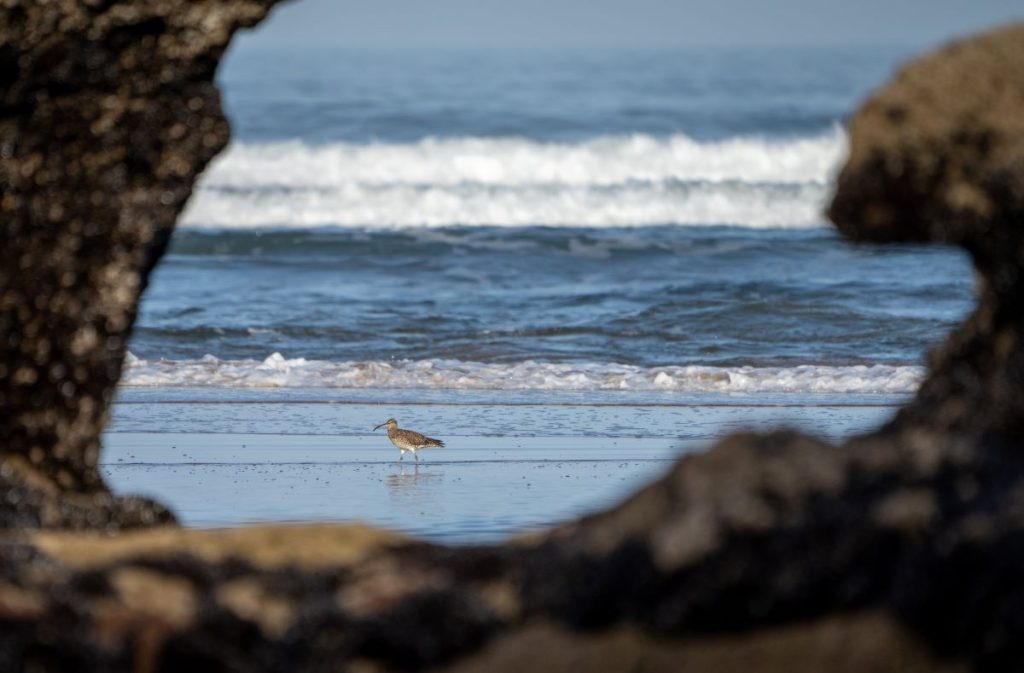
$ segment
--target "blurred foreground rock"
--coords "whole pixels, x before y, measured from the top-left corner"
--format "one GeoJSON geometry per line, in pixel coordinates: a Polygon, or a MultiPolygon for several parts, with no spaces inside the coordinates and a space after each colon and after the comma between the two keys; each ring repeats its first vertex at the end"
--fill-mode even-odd
{"type": "Polygon", "coordinates": [[[929,375],[917,398],[877,432],[836,447],[794,432],[729,436],[702,455],[684,458],[664,477],[616,508],[540,535],[493,547],[445,548],[358,526],[269,526],[220,531],[184,530],[168,525],[116,532],[170,520],[158,504],[110,496],[97,471],[98,442],[140,293],[198,173],[228,138],[211,77],[233,29],[260,20],[270,2],[170,2],[26,3],[0,7],[0,179],[4,260],[0,276],[0,669],[45,671],[628,670],[843,672],[1017,670],[1024,654],[1024,373],[1022,369],[1024,233],[1024,27],[1009,28],[947,48],[908,67],[863,107],[851,124],[852,150],[829,215],[855,241],[946,241],[968,249],[981,275],[978,309],[931,358],[929,375]]]}
{"type": "Polygon", "coordinates": [[[0,485],[18,497],[0,500],[0,523],[19,525],[79,525],[134,526],[172,520],[166,509],[137,500],[123,503],[110,497],[97,469],[100,435],[120,373],[127,342],[150,271],[161,255],[200,170],[228,143],[229,131],[212,78],[233,31],[261,20],[274,0],[155,0],[136,2],[57,0],[50,2],[0,2],[0,381],[0,485]],[[43,510],[25,503],[41,496],[24,493],[24,483],[48,479],[61,493],[98,495],[102,503],[90,520],[83,519],[79,503],[52,496],[43,510]]]}

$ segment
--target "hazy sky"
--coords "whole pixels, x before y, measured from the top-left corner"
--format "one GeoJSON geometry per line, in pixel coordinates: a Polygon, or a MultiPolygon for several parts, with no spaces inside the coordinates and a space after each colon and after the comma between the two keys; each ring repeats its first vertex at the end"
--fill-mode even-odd
{"type": "Polygon", "coordinates": [[[292,0],[279,6],[266,23],[244,38],[245,46],[323,44],[392,48],[404,46],[493,47],[618,47],[771,44],[883,44],[925,46],[1010,20],[1024,20],[1024,0],[413,0],[292,0]]]}

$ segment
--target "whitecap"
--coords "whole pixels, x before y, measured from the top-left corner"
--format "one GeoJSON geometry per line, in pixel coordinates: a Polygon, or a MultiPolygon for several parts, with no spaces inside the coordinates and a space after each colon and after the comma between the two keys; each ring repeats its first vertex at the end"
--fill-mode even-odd
{"type": "Polygon", "coordinates": [[[183,226],[197,228],[420,227],[460,225],[519,226],[623,226],[722,224],[755,227],[821,227],[821,213],[830,181],[846,149],[846,135],[837,128],[822,136],[784,139],[744,137],[702,142],[681,134],[663,138],[644,135],[610,136],[573,143],[542,142],[519,138],[472,138],[427,139],[412,143],[335,143],[313,146],[296,141],[258,144],[234,143],[205,173],[182,219],[183,226]]]}
{"type": "Polygon", "coordinates": [[[422,389],[586,391],[614,390],[737,393],[868,393],[900,394],[914,391],[923,376],[922,366],[881,364],[837,366],[801,365],[786,367],[723,367],[696,365],[665,366],[649,368],[611,363],[551,363],[528,361],[517,363],[485,363],[443,359],[421,360],[334,362],[285,357],[275,352],[263,360],[220,360],[210,355],[198,360],[142,360],[131,354],[126,358],[122,384],[138,386],[177,386],[422,389]]]}

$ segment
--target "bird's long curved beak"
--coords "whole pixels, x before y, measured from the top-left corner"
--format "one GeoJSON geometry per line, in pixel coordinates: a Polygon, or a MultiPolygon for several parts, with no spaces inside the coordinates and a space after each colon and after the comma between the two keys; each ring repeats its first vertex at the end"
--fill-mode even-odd
{"type": "Polygon", "coordinates": [[[382,427],[387,424],[386,422],[384,423],[382,423],[377,426],[373,428],[374,431],[382,427]]]}

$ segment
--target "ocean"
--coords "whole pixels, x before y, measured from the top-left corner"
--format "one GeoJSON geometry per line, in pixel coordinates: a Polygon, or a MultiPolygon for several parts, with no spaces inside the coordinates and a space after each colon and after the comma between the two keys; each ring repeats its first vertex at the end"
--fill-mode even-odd
{"type": "Polygon", "coordinates": [[[847,145],[842,122],[869,91],[887,78],[906,53],[894,48],[778,49],[576,52],[269,49],[242,44],[232,51],[218,74],[234,141],[204,174],[144,298],[106,445],[105,471],[118,489],[148,492],[171,502],[187,524],[211,526],[259,520],[362,519],[455,543],[495,539],[608,505],[688,451],[700,450],[725,430],[793,425],[836,439],[879,423],[921,380],[924,353],[965,314],[974,300],[969,261],[958,251],[920,246],[857,246],[841,241],[821,216],[847,145]],[[398,453],[373,426],[392,416],[407,426],[447,439],[448,448],[424,454],[419,468],[393,465],[398,453]]]}

